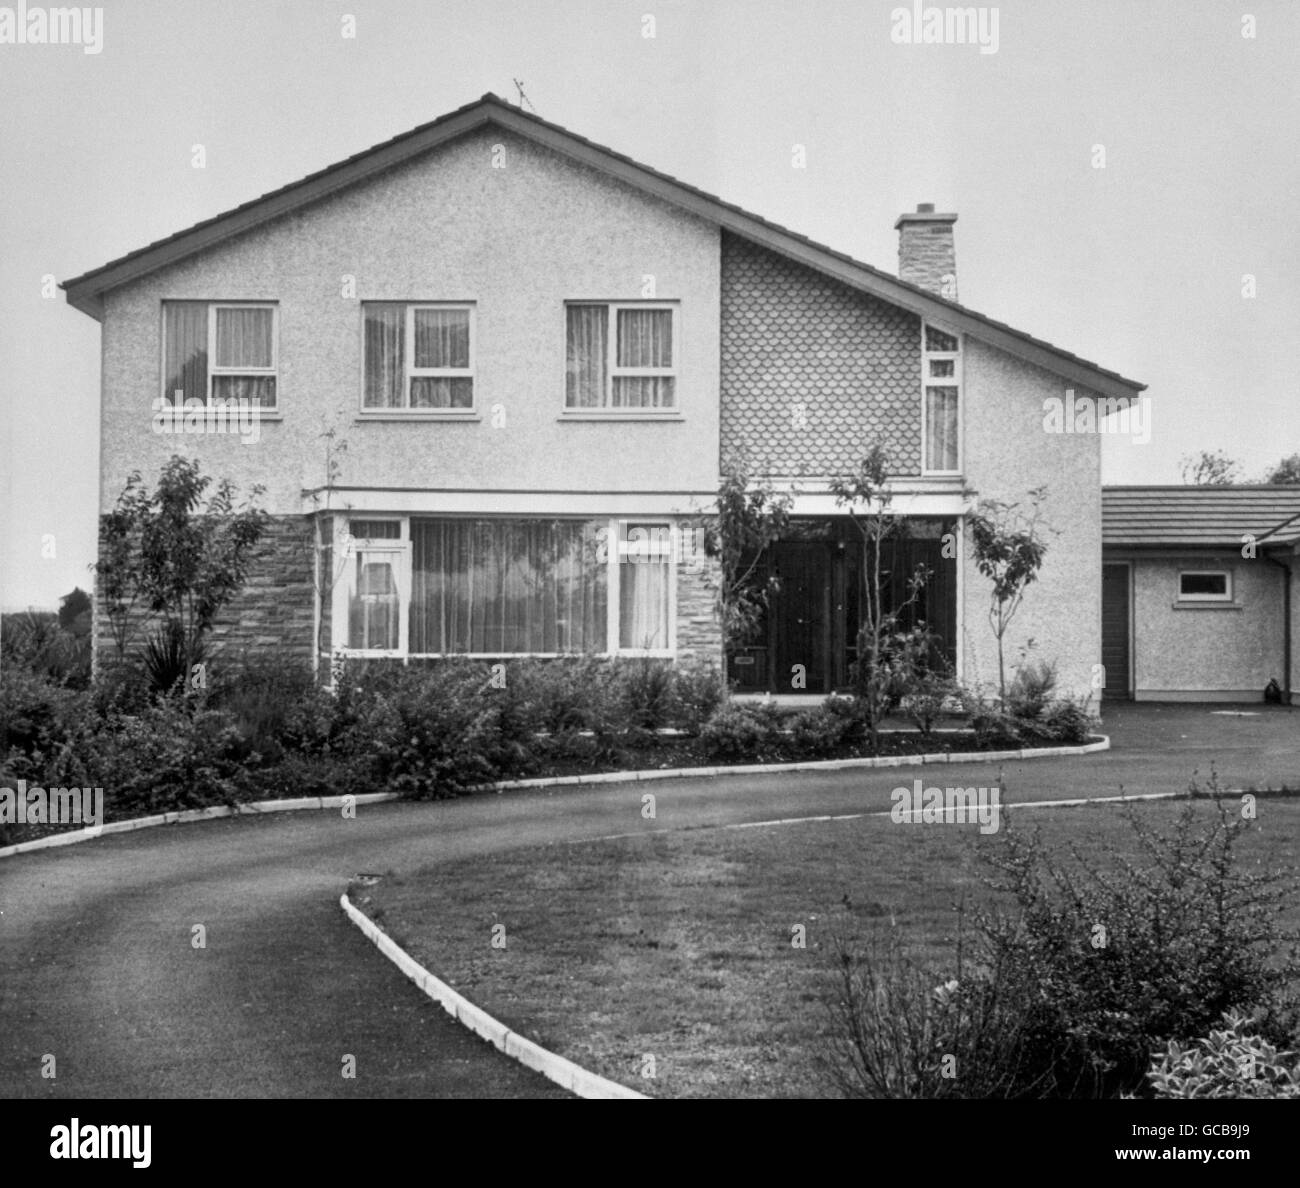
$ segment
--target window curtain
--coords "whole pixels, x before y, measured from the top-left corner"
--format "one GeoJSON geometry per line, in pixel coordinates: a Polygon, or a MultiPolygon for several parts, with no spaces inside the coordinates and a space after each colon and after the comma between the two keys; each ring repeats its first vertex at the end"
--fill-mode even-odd
{"type": "MultiPolygon", "coordinates": [[[[268,368],[273,366],[273,311],[268,308],[215,309],[216,337],[214,366],[218,368],[268,368]]],[[[218,405],[232,402],[260,407],[275,407],[275,376],[217,374],[213,378],[213,403],[218,405]]]]}
{"type": "Polygon", "coordinates": [[[927,469],[934,471],[956,471],[958,464],[958,389],[954,386],[927,386],[926,395],[927,469]]]}
{"type": "Polygon", "coordinates": [[[366,305],[364,316],[364,406],[370,408],[402,408],[405,403],[403,396],[404,366],[404,332],[405,308],[399,305],[366,305]]]}
{"type": "Polygon", "coordinates": [[[667,556],[635,556],[623,559],[620,565],[619,582],[620,648],[664,649],[668,648],[668,602],[669,568],[667,556]]]}
{"type": "MultiPolygon", "coordinates": [[[[631,368],[672,368],[672,312],[660,309],[619,309],[617,313],[617,366],[631,368]]],[[[642,408],[672,407],[674,379],[667,376],[620,376],[615,378],[613,403],[617,407],[642,408]]]]}
{"type": "Polygon", "coordinates": [[[593,532],[584,523],[563,521],[505,520],[411,520],[413,580],[410,622],[411,654],[481,653],[485,654],[602,652],[606,650],[606,577],[593,532]]]}
{"type": "Polygon", "coordinates": [[[274,408],[276,403],[275,388],[275,376],[244,376],[215,375],[213,379],[213,405],[220,405],[228,403],[247,404],[256,407],[274,408]]]}
{"type": "Polygon", "coordinates": [[[167,302],[164,306],[164,342],[166,386],[164,394],[170,402],[183,404],[193,397],[207,404],[207,352],[208,306],[201,302],[167,302]]]}
{"type": "Polygon", "coordinates": [[[567,309],[567,347],[566,408],[592,408],[605,406],[608,353],[608,308],[602,305],[569,305],[567,309]]]}
{"type": "MultiPolygon", "coordinates": [[[[470,368],[469,312],[461,309],[417,309],[413,312],[414,324],[414,368],[470,368]]],[[[472,381],[469,377],[413,376],[411,380],[410,408],[473,408],[472,381]]]]}
{"type": "Polygon", "coordinates": [[[414,368],[469,368],[469,311],[458,309],[415,309],[414,314],[414,368]]]}
{"type": "Polygon", "coordinates": [[[411,380],[411,391],[410,408],[415,409],[471,409],[473,405],[472,380],[468,377],[443,377],[413,376],[411,380]]]}
{"type": "Polygon", "coordinates": [[[273,311],[268,308],[249,308],[237,309],[217,308],[216,313],[216,366],[220,368],[270,368],[273,364],[273,311]]]}

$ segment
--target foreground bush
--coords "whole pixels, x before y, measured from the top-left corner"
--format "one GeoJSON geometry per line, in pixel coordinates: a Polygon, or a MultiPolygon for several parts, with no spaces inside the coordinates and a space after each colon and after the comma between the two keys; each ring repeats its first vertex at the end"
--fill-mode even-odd
{"type": "Polygon", "coordinates": [[[1036,1096],[1040,1085],[1032,1068],[1019,1003],[1024,987],[1007,967],[999,966],[986,976],[936,983],[936,975],[913,962],[891,928],[883,940],[875,936],[864,953],[853,955],[842,943],[838,946],[839,986],[831,1005],[833,1031],[825,1060],[831,1081],[845,1097],[882,1099],[1011,1098],[1036,1096]]]}
{"type": "Polygon", "coordinates": [[[1122,807],[1146,861],[1100,869],[1075,854],[1070,862],[1044,852],[1036,839],[1005,828],[990,884],[1009,895],[1018,909],[1015,917],[991,914],[978,918],[987,950],[995,961],[1012,963],[1037,990],[1024,1007],[1035,1067],[1054,1081],[1057,1094],[1095,1096],[1142,1090],[1150,1052],[1167,1041],[1205,1034],[1227,1009],[1260,1009],[1264,1035],[1284,1040],[1294,1022],[1285,995],[1296,970],[1294,963],[1273,961],[1295,940],[1278,932],[1278,884],[1290,876],[1243,873],[1234,847],[1252,823],[1240,817],[1238,801],[1215,800],[1209,825],[1196,805],[1189,802],[1168,834],[1157,833],[1131,804],[1122,807]]]}
{"type": "MultiPolygon", "coordinates": [[[[1226,1011],[1252,1011],[1258,1040],[1250,1040],[1263,1067],[1283,1067],[1278,1052],[1295,1033],[1295,938],[1276,925],[1286,890],[1294,890],[1293,875],[1244,872],[1237,859],[1235,844],[1252,823],[1239,817],[1239,802],[1216,799],[1207,823],[1205,803],[1188,802],[1171,831],[1157,833],[1130,804],[1124,807],[1144,860],[1098,867],[1075,855],[1046,854],[1037,838],[1011,829],[1007,811],[986,882],[1011,906],[976,911],[974,956],[957,955],[958,981],[942,1004],[920,990],[950,976],[936,969],[919,973],[895,953],[873,954],[846,963],[838,1006],[838,1084],[848,1093],[879,1096],[1103,1097],[1187,1089],[1203,1075],[1214,1085],[1217,1065],[1169,1047],[1155,1077],[1148,1078],[1151,1052],[1207,1035],[1226,1011]],[[956,1087],[933,1083],[935,1052],[959,1053],[956,1087]]],[[[1241,1038],[1214,1038],[1216,1061],[1241,1038]]]]}

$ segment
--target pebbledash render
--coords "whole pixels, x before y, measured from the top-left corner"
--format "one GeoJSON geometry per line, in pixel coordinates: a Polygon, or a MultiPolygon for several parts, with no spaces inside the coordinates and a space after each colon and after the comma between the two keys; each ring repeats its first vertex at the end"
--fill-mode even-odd
{"type": "Polygon", "coordinates": [[[1101,484],[1098,434],[1045,432],[1044,407],[1054,398],[1134,400],[1143,386],[957,304],[952,215],[924,207],[900,217],[899,277],[860,263],[489,96],[334,166],[65,283],[68,301],[103,324],[100,514],[109,511],[132,470],[150,479],[177,452],[246,490],[260,483],[273,523],[246,587],[215,628],[218,642],[232,650],[276,650],[328,672],[332,657],[647,655],[683,663],[720,661],[724,644],[713,610],[714,563],[704,555],[691,518],[712,506],[724,458],[736,450],[796,496],[791,531],[763,560],[782,580],[761,632],[730,659],[742,690],[823,693],[845,686],[854,655],[863,547],[827,486],[878,443],[890,456],[892,509],[907,519],[887,562],[899,575],[925,563],[933,572],[923,600],[907,612],[934,628],[965,682],[996,681],[996,649],[986,618],[989,589],[972,564],[965,520],[977,498],[1017,501],[1044,485],[1043,521],[1053,529],[1046,564],[1012,627],[1008,655],[1032,638],[1069,692],[1095,693],[1101,653],[1101,484]],[[199,413],[228,403],[257,409],[256,433],[218,432],[199,413]]]}

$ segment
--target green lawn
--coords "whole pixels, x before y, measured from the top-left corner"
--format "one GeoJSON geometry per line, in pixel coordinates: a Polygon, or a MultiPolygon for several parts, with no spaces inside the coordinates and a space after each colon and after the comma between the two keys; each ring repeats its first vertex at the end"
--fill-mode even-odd
{"type": "MultiPolygon", "coordinates": [[[[759,828],[689,830],[607,842],[535,847],[435,868],[367,889],[368,909],[419,961],[509,1026],[592,1070],[655,1096],[823,1096],[831,1093],[819,1064],[836,933],[855,939],[894,919],[916,950],[941,970],[950,970],[956,902],[987,894],[978,879],[981,849],[998,843],[972,825],[899,825],[879,817],[759,828]],[[791,944],[795,924],[806,929],[806,948],[791,944]],[[504,925],[504,949],[492,945],[496,925],[504,925]],[[642,1077],[647,1055],[654,1058],[654,1079],[642,1077]]],[[[1113,806],[1021,811],[1016,828],[1039,826],[1054,851],[1072,842],[1094,860],[1138,851],[1130,828],[1113,806]]],[[[1259,800],[1259,821],[1240,851],[1248,865],[1300,869],[1300,801],[1259,800]]],[[[1156,824],[1170,826],[1182,806],[1158,801],[1137,810],[1156,824]]],[[[1300,904],[1291,903],[1286,922],[1300,927],[1300,904]]]]}

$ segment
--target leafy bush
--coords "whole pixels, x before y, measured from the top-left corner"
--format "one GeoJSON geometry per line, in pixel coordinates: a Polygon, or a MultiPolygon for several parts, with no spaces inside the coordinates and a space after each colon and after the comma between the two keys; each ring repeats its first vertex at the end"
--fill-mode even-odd
{"type": "Polygon", "coordinates": [[[23,613],[6,615],[0,620],[0,663],[6,671],[21,669],[70,688],[83,689],[89,685],[91,669],[91,642],[89,633],[63,626],[56,614],[28,611],[23,613]]]}
{"type": "Polygon", "coordinates": [[[1040,716],[1052,700],[1057,683],[1057,672],[1055,664],[1040,660],[1034,661],[1027,660],[1017,668],[1007,689],[1004,706],[1009,713],[1019,719],[1034,719],[1040,716]]]}
{"type": "Polygon", "coordinates": [[[115,818],[218,804],[233,804],[255,797],[260,791],[253,771],[260,759],[242,738],[233,717],[224,711],[173,698],[160,700],[137,714],[86,718],[50,762],[42,778],[49,784],[104,787],[106,804],[115,818]]]}
{"type": "Polygon", "coordinates": [[[240,659],[209,665],[211,704],[230,713],[240,734],[254,750],[270,761],[275,761],[287,750],[317,750],[329,739],[335,699],[319,688],[309,665],[285,660],[245,657],[240,659]]]}
{"type": "Polygon", "coordinates": [[[85,710],[87,695],[63,688],[47,675],[41,675],[19,668],[7,669],[0,678],[0,756],[11,750],[39,764],[42,756],[52,752],[67,739],[72,725],[85,710]]]}
{"type": "Polygon", "coordinates": [[[1071,745],[1079,745],[1088,741],[1098,724],[1095,717],[1088,708],[1086,701],[1066,697],[1052,700],[1042,709],[1037,717],[1028,719],[1017,719],[1018,730],[1026,741],[1071,745]]]}
{"type": "Polygon", "coordinates": [[[300,797],[353,795],[387,790],[375,785],[370,778],[370,767],[363,757],[348,756],[338,753],[307,753],[288,751],[274,765],[257,771],[258,799],[296,798],[300,797]]]}
{"type": "Polygon", "coordinates": [[[795,714],[789,721],[790,743],[797,755],[812,759],[833,755],[840,749],[855,726],[855,720],[824,705],[816,708],[795,714]]]}
{"type": "Polygon", "coordinates": [[[613,715],[608,698],[611,683],[610,668],[607,662],[592,657],[543,661],[530,668],[512,661],[507,669],[507,682],[511,679],[510,672],[530,681],[530,698],[536,709],[537,728],[552,733],[579,730],[605,731],[613,715]]]}
{"type": "Polygon", "coordinates": [[[1253,1022],[1241,1012],[1229,1011],[1223,1014],[1223,1025],[1185,1048],[1172,1039],[1163,1053],[1157,1051],[1147,1074],[1151,1087],[1159,1098],[1189,1099],[1244,1098],[1300,1099],[1300,1055],[1292,1051],[1279,1051],[1276,1046],[1252,1032],[1253,1022]]]}
{"type": "Polygon", "coordinates": [[[369,761],[369,777],[375,785],[420,798],[438,798],[458,794],[496,779],[499,773],[503,756],[496,709],[488,698],[489,672],[480,664],[469,661],[445,661],[426,669],[409,669],[369,703],[340,741],[345,753],[369,761]]]}
{"type": "Polygon", "coordinates": [[[687,733],[697,735],[708,720],[727,700],[727,689],[721,671],[714,665],[696,664],[674,669],[675,689],[674,725],[687,733]]]}
{"type": "Polygon", "coordinates": [[[978,745],[985,748],[1012,748],[1021,746],[1021,724],[1019,720],[1004,711],[996,701],[987,697],[979,690],[961,689],[958,694],[962,708],[978,745]]]}
{"type": "Polygon", "coordinates": [[[700,743],[706,754],[715,759],[733,762],[760,762],[779,754],[781,745],[780,712],[773,706],[727,704],[720,708],[703,727],[700,734],[700,743]]]}
{"type": "Polygon", "coordinates": [[[673,718],[676,702],[676,686],[675,671],[670,662],[647,657],[615,661],[611,683],[617,705],[617,710],[624,724],[632,728],[652,731],[667,726],[673,718]]]}
{"type": "Polygon", "coordinates": [[[1098,1097],[1152,1092],[1167,1096],[1224,1096],[1300,1092],[1300,1067],[1283,1047],[1296,1035],[1295,936],[1281,932],[1275,919],[1295,881],[1289,873],[1264,875],[1238,870],[1234,844],[1249,825],[1219,799],[1207,826],[1204,802],[1189,802],[1168,834],[1150,828],[1132,805],[1124,806],[1145,861],[1119,861],[1102,870],[1075,853],[1070,863],[1043,852],[1038,839],[1019,836],[1006,814],[988,885],[1009,896],[1016,912],[977,909],[974,961],[957,944],[957,979],[931,991],[940,974],[918,970],[894,945],[861,958],[841,956],[841,982],[835,1002],[832,1073],[841,1090],[855,1096],[1098,1097]],[[948,1083],[935,1073],[944,1055],[956,1055],[955,1079],[948,1083]],[[1227,1028],[1210,1031],[1222,1016],[1233,1011],[1253,1011],[1252,1035],[1239,1015],[1231,1015],[1227,1028]],[[1189,1051],[1180,1046],[1186,1037],[1207,1035],[1189,1051]]]}
{"type": "Polygon", "coordinates": [[[1014,919],[991,913],[977,917],[991,963],[1022,971],[1033,992],[1022,1004],[1034,1070],[1052,1083],[1054,1095],[1105,1095],[1141,1087],[1152,1049],[1170,1039],[1204,1034],[1228,1008],[1259,1007],[1265,1038],[1284,1043],[1295,1022],[1286,987],[1296,971],[1293,947],[1289,960],[1273,961],[1295,938],[1282,935],[1275,921],[1282,900],[1277,885],[1285,877],[1240,872],[1234,846],[1250,823],[1233,814],[1227,802],[1215,799],[1215,815],[1207,828],[1196,804],[1188,804],[1167,836],[1147,825],[1132,804],[1123,806],[1147,862],[1140,866],[1127,861],[1103,871],[1076,854],[1072,866],[1043,853],[1039,841],[1004,827],[990,885],[1010,894],[1019,911],[1014,919]]]}
{"type": "Polygon", "coordinates": [[[839,718],[844,724],[844,733],[842,737],[845,743],[858,743],[867,735],[868,727],[865,709],[855,697],[831,696],[823,702],[822,708],[839,718]]]}

